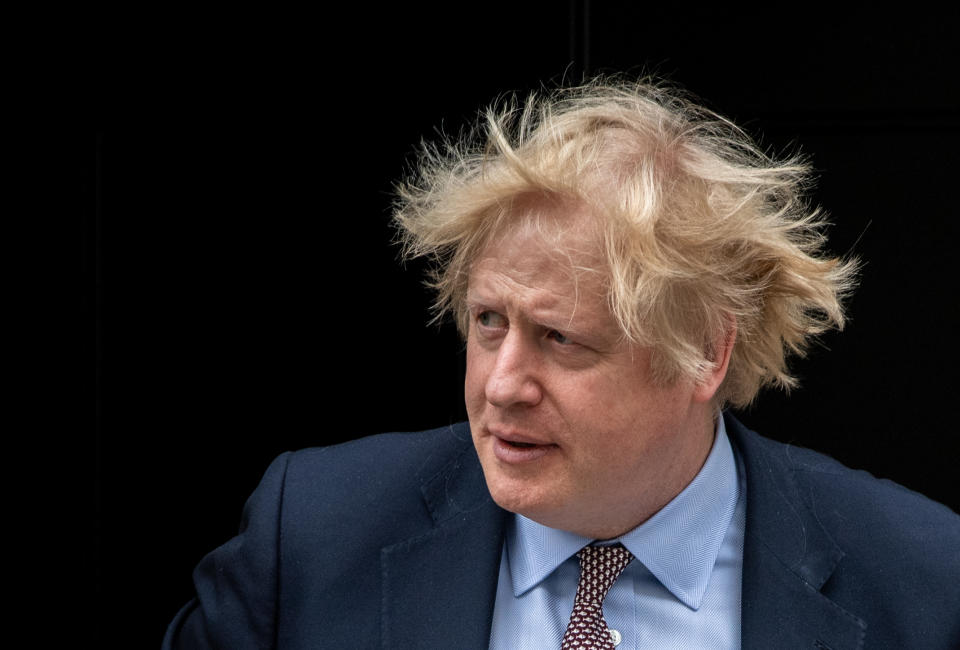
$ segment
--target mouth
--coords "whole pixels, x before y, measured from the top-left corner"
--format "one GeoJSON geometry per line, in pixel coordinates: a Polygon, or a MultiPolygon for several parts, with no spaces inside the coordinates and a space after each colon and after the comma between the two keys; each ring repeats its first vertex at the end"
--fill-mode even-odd
{"type": "Polygon", "coordinates": [[[493,443],[493,452],[495,457],[502,462],[511,465],[529,463],[541,459],[558,450],[558,444],[534,442],[524,436],[505,434],[499,435],[491,432],[493,443]]]}

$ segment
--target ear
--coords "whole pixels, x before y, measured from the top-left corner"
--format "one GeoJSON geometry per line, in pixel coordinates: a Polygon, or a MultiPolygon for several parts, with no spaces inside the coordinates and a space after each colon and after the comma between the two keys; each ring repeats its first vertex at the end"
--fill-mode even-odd
{"type": "Polygon", "coordinates": [[[714,342],[712,347],[713,367],[709,370],[701,381],[696,384],[694,391],[694,402],[707,402],[711,400],[719,388],[725,378],[736,339],[737,326],[735,317],[728,315],[726,319],[727,326],[714,342]]]}

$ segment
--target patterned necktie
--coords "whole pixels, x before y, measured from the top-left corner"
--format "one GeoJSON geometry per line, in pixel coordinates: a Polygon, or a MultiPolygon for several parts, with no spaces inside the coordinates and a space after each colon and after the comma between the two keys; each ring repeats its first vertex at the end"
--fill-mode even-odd
{"type": "Polygon", "coordinates": [[[615,646],[606,622],[603,616],[602,603],[611,586],[633,558],[632,554],[621,545],[608,546],[585,546],[578,554],[581,567],[581,573],[570,620],[562,641],[561,650],[584,649],[596,649],[613,650],[615,646]]]}

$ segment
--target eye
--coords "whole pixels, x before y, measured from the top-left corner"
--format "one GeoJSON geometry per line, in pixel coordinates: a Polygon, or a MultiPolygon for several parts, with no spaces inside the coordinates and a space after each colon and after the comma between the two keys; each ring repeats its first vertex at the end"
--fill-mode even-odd
{"type": "Polygon", "coordinates": [[[556,330],[551,330],[548,334],[548,338],[552,339],[557,343],[561,345],[568,345],[573,344],[572,340],[560,332],[556,330]]]}
{"type": "Polygon", "coordinates": [[[480,326],[486,328],[501,328],[506,326],[506,320],[502,315],[496,312],[487,310],[480,312],[477,316],[477,321],[480,326]]]}

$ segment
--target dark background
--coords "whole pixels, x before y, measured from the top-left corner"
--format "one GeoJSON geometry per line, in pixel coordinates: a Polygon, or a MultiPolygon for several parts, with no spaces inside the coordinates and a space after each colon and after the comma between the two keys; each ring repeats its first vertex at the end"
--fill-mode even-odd
{"type": "MultiPolygon", "coordinates": [[[[580,2],[384,8],[359,3],[318,14],[178,12],[99,13],[82,40],[72,99],[83,121],[62,160],[68,207],[84,221],[79,263],[90,346],[84,368],[97,361],[96,399],[94,586],[103,647],[156,647],[176,610],[191,597],[190,571],[205,553],[234,535],[244,501],[273,457],[286,449],[329,444],[384,430],[418,430],[462,419],[462,348],[452,325],[426,326],[430,302],[418,263],[401,266],[389,221],[392,185],[412,163],[415,144],[442,129],[453,133],[495,97],[597,72],[658,73],[685,87],[752,133],[771,151],[804,151],[820,175],[813,199],[831,214],[830,247],[835,254],[857,254],[866,262],[845,333],[825,335],[807,359],[793,363],[803,385],[788,398],[769,392],[741,418],[767,436],[817,449],[958,508],[955,375],[960,364],[954,315],[957,218],[954,202],[960,147],[957,15],[906,9],[887,13],[865,3],[837,10],[666,6],[580,2]]],[[[74,443],[78,463],[91,457],[74,443]]]]}

